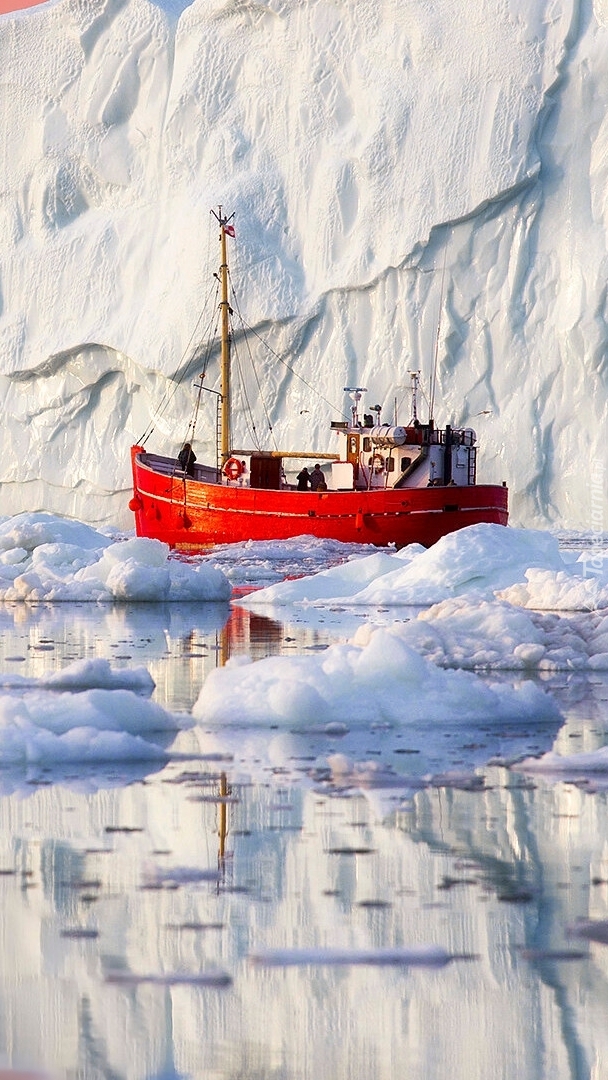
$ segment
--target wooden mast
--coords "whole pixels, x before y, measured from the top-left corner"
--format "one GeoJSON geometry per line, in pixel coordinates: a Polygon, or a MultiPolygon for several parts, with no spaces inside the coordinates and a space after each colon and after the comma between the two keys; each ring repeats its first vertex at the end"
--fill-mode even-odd
{"type": "MultiPolygon", "coordinates": [[[[226,228],[229,224],[230,218],[223,216],[221,204],[216,212],[212,211],[220,226],[220,269],[219,278],[221,290],[221,299],[220,303],[221,313],[221,385],[220,401],[221,405],[220,420],[220,451],[221,467],[223,467],[230,456],[231,450],[230,370],[230,333],[229,320],[230,308],[228,298],[228,266],[227,259],[226,228]]],[[[229,226],[229,234],[234,236],[234,231],[229,226]]]]}
{"type": "Polygon", "coordinates": [[[220,272],[221,290],[221,435],[221,466],[225,464],[230,455],[231,434],[230,429],[230,343],[229,320],[227,251],[225,226],[227,222],[227,218],[222,218],[221,207],[219,209],[221,256],[220,272]]]}

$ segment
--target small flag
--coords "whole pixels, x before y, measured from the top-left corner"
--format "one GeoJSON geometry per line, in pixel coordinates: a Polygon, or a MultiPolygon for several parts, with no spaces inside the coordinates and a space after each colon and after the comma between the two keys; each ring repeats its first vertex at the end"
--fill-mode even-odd
{"type": "Polygon", "coordinates": [[[228,235],[234,238],[235,236],[235,230],[233,226],[228,224],[224,226],[224,232],[228,235]]]}

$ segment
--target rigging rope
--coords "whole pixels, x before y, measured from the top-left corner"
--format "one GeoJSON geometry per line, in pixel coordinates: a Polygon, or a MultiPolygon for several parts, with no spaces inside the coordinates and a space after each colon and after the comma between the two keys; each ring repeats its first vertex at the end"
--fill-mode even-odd
{"type": "MultiPolygon", "coordinates": [[[[248,425],[250,429],[251,436],[256,449],[260,450],[261,448],[252,408],[250,403],[245,379],[240,357],[237,346],[236,341],[233,341],[232,354],[235,360],[235,368],[239,375],[240,391],[243,399],[244,411],[248,418],[248,425]]],[[[270,428],[271,433],[273,428],[270,428]]]]}
{"type": "MultiPolygon", "coordinates": [[[[200,352],[195,349],[179,375],[168,382],[158,407],[155,412],[154,417],[150,422],[139,441],[139,445],[144,445],[152,434],[156,425],[164,414],[185,378],[190,374],[193,368],[200,360],[200,352]]],[[[194,339],[200,339],[199,328],[202,322],[209,304],[212,289],[210,289],[203,308],[196,323],[186,347],[182,354],[178,368],[184,363],[185,357],[192,351],[194,339]]],[[[209,357],[207,353],[205,357],[204,370],[207,366],[209,357]]],[[[215,290],[217,296],[217,284],[215,290]]]]}
{"type": "MultiPolygon", "coordinates": [[[[219,336],[219,323],[221,308],[219,301],[220,284],[218,275],[214,273],[215,285],[209,288],[204,304],[179,363],[177,371],[184,365],[178,376],[168,381],[164,393],[151,421],[138,441],[141,446],[145,445],[179,389],[196,364],[203,363],[194,414],[188,425],[186,441],[193,441],[200,408],[202,384],[207,372],[208,366],[219,336]],[[205,334],[201,333],[200,329],[214,294],[213,310],[208,319],[205,334]],[[195,341],[207,341],[204,350],[193,345],[195,341]],[[190,354],[190,359],[184,364],[185,358],[190,354]]],[[[245,321],[239,307],[238,300],[229,275],[231,294],[234,309],[240,322],[240,326],[257,387],[259,399],[263,408],[268,430],[276,450],[277,446],[270,417],[266,404],[257,370],[254,361],[248,333],[258,339],[270,355],[313,394],[333,411],[348,421],[351,416],[325,397],[266,342],[259,332],[245,321]]],[[[240,358],[231,323],[231,337],[245,409],[255,446],[260,449],[260,442],[250,401],[248,396],[240,358]]],[[[208,252],[207,265],[209,265],[211,227],[208,231],[208,252]]]]}
{"type": "Polygon", "coordinates": [[[326,398],[290,365],[277,353],[268,344],[255,329],[242,319],[243,328],[249,330],[264,346],[274,359],[278,360],[294,377],[298,379],[314,394],[335,412],[342,416],[346,420],[350,420],[350,414],[345,413],[338,407],[326,398]]]}
{"type": "MultiPolygon", "coordinates": [[[[231,291],[234,304],[234,308],[238,315],[243,331],[243,339],[246,345],[250,364],[253,372],[258,391],[258,395],[261,403],[272,440],[276,450],[278,447],[274,435],[272,423],[267,408],[257,370],[253,359],[251,347],[246,332],[248,328],[240,310],[237,296],[230,280],[231,291]]],[[[239,364],[239,369],[243,391],[246,400],[247,410],[249,414],[252,433],[257,449],[260,449],[260,444],[257,438],[257,430],[253,413],[247,396],[244,378],[239,364]]],[[[236,350],[236,342],[233,337],[234,346],[236,350]]]]}

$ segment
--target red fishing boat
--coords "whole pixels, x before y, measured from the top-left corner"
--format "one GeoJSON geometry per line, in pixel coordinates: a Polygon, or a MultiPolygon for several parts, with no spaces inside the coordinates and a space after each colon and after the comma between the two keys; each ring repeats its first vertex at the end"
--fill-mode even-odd
{"type": "MultiPolygon", "coordinates": [[[[129,505],[134,514],[137,535],[163,540],[178,551],[193,553],[208,550],[212,545],[251,540],[280,540],[306,534],[326,539],[398,547],[415,542],[430,546],[447,533],[481,522],[508,524],[508,493],[506,485],[485,485],[476,483],[477,449],[475,432],[471,428],[435,427],[432,418],[421,424],[417,414],[418,372],[412,373],[412,413],[406,425],[383,422],[379,405],[367,411],[361,408],[365,387],[344,388],[351,398],[350,418],[330,422],[337,445],[335,453],[319,453],[309,448],[290,452],[236,449],[231,440],[230,367],[233,311],[228,296],[227,237],[234,237],[234,227],[220,209],[215,216],[219,225],[220,256],[221,386],[218,401],[216,461],[211,465],[197,462],[188,442],[175,458],[147,452],[143,443],[132,447],[133,495],[129,505]],[[304,466],[295,482],[287,482],[286,467],[313,459],[318,465],[310,475],[304,466]]],[[[201,378],[198,391],[205,391],[201,378]]]]}

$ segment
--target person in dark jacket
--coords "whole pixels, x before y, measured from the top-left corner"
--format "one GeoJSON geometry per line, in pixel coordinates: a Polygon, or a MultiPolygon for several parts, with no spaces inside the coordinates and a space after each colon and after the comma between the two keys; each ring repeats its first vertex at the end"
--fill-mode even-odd
{"type": "Polygon", "coordinates": [[[304,467],[297,477],[297,486],[300,491],[304,490],[308,490],[310,486],[310,482],[311,478],[307,468],[304,467]]]}
{"type": "Polygon", "coordinates": [[[316,463],[310,477],[311,487],[313,491],[323,488],[326,489],[326,484],[323,472],[319,463],[316,463]]]}
{"type": "Polygon", "coordinates": [[[179,464],[186,474],[193,476],[194,474],[194,465],[196,458],[190,443],[185,443],[178,455],[179,464]]]}

